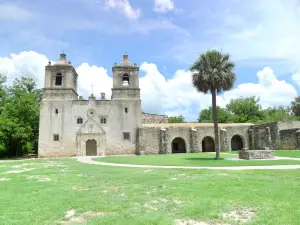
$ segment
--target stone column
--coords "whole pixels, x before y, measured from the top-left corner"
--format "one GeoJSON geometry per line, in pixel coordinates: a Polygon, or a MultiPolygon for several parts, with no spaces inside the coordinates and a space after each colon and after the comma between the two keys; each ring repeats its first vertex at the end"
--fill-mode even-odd
{"type": "Polygon", "coordinates": [[[269,147],[267,148],[271,149],[271,136],[270,127],[266,127],[265,130],[266,133],[265,138],[265,146],[262,147],[269,147]]]}
{"type": "Polygon", "coordinates": [[[224,129],[220,129],[220,147],[221,147],[220,151],[230,151],[231,147],[230,149],[230,144],[228,143],[228,139],[227,130],[223,128],[224,129]]]}
{"type": "Polygon", "coordinates": [[[200,152],[201,150],[199,144],[198,136],[197,131],[196,129],[192,128],[190,130],[190,137],[191,141],[190,146],[191,150],[190,148],[190,152],[194,153],[196,152],[200,152]]]}
{"type": "Polygon", "coordinates": [[[159,153],[161,154],[165,154],[169,153],[167,151],[167,139],[166,128],[165,130],[164,128],[160,130],[160,149],[159,153]]]}
{"type": "Polygon", "coordinates": [[[297,149],[300,149],[300,130],[297,130],[296,132],[296,136],[297,140],[296,141],[297,145],[297,149]]]}
{"type": "Polygon", "coordinates": [[[255,141],[254,130],[253,129],[249,129],[249,146],[250,144],[249,149],[255,150],[255,141]]]}

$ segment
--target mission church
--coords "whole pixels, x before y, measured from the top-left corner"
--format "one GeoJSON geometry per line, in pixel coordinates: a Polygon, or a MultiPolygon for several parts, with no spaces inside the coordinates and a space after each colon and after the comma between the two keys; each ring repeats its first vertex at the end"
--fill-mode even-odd
{"type": "MultiPolygon", "coordinates": [[[[115,63],[112,68],[113,85],[110,99],[106,98],[105,93],[101,93],[100,99],[96,99],[92,93],[87,99],[80,98],[77,91],[78,85],[78,75],[71,62],[67,60],[66,54],[62,53],[59,60],[52,65],[50,61],[45,68],[45,77],[42,100],[40,107],[40,118],[38,152],[39,157],[95,156],[104,155],[135,154],[157,154],[199,152],[211,152],[215,151],[213,124],[188,123],[174,124],[168,123],[168,117],[164,115],[142,113],[139,83],[139,67],[129,61],[128,55],[124,55],[120,64],[115,63]]],[[[289,123],[278,123],[257,125],[249,124],[220,124],[219,134],[221,151],[239,150],[243,148],[260,149],[266,147],[283,149],[282,141],[285,136],[281,134],[281,130],[290,129],[300,127],[300,123],[295,122],[289,123]]],[[[288,139],[287,143],[295,143],[288,139]]],[[[292,145],[287,148],[292,149],[292,145]]]]}

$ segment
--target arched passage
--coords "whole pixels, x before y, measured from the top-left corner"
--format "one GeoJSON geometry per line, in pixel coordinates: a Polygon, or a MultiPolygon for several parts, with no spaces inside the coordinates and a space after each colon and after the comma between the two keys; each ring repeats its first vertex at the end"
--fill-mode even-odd
{"type": "Polygon", "coordinates": [[[186,146],[185,141],[181,138],[178,137],[173,140],[171,145],[172,149],[172,153],[186,153],[186,146]]]}
{"type": "Polygon", "coordinates": [[[244,148],[243,139],[240,137],[242,136],[236,135],[234,135],[231,139],[231,148],[233,151],[242,150],[243,146],[244,148]]]}
{"type": "Polygon", "coordinates": [[[208,137],[203,138],[202,143],[202,152],[215,152],[215,144],[213,138],[206,136],[208,137]]]}
{"type": "Polygon", "coordinates": [[[97,154],[97,144],[96,140],[93,139],[91,140],[86,141],[86,156],[96,156],[97,154]]]}

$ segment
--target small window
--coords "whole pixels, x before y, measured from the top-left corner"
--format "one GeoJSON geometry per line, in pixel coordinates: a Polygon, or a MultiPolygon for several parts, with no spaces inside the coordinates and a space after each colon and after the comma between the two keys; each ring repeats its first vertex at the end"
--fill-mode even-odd
{"type": "Polygon", "coordinates": [[[100,120],[101,124],[106,124],[107,122],[106,118],[101,118],[100,120]]]}
{"type": "Polygon", "coordinates": [[[128,108],[125,108],[125,113],[128,113],[128,108]]]}
{"type": "Polygon", "coordinates": [[[58,114],[58,109],[55,109],[55,114],[58,114]]]}
{"type": "Polygon", "coordinates": [[[53,141],[59,141],[59,135],[58,134],[54,134],[53,137],[53,141]]]}
{"type": "Polygon", "coordinates": [[[131,133],[125,132],[123,134],[123,139],[126,140],[130,140],[130,134],[131,133]]]}
{"type": "Polygon", "coordinates": [[[60,73],[58,73],[55,78],[55,85],[57,86],[61,86],[62,84],[62,74],[60,73]]]}
{"type": "Polygon", "coordinates": [[[77,118],[77,124],[82,124],[83,123],[83,119],[81,118],[77,118]]]}

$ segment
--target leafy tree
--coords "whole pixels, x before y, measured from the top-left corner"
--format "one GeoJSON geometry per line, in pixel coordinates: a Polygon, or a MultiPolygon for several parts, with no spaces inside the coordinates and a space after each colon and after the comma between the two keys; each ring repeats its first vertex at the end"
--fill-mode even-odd
{"type": "Polygon", "coordinates": [[[206,93],[211,92],[212,96],[212,111],[214,124],[215,144],[216,155],[216,159],[220,158],[219,136],[218,131],[218,124],[216,104],[216,98],[217,94],[232,88],[236,78],[235,74],[233,70],[235,66],[233,62],[231,62],[229,54],[223,54],[220,52],[214,50],[208,51],[200,55],[200,56],[189,69],[192,71],[192,81],[195,88],[200,92],[206,93]]]}
{"type": "Polygon", "coordinates": [[[178,116],[172,116],[168,118],[168,122],[171,123],[183,123],[185,119],[182,115],[178,116]]]}
{"type": "MultiPolygon", "coordinates": [[[[225,109],[217,106],[217,117],[218,123],[228,123],[232,121],[233,115],[225,109]]],[[[212,109],[212,107],[209,107],[209,109],[205,109],[203,110],[199,113],[198,122],[202,123],[209,122],[213,122],[212,109]]]]}
{"type": "Polygon", "coordinates": [[[13,84],[5,90],[5,100],[2,104],[2,108],[0,116],[0,154],[10,156],[19,156],[37,150],[38,131],[39,121],[39,94],[40,92],[36,87],[34,80],[27,78],[23,78],[14,80],[13,84]]]}
{"type": "Polygon", "coordinates": [[[6,77],[5,75],[0,73],[0,113],[1,115],[2,108],[4,104],[6,97],[7,94],[6,91],[5,83],[7,78],[6,77]]]}
{"type": "Polygon", "coordinates": [[[263,119],[261,121],[257,121],[260,123],[273,122],[280,121],[284,121],[297,120],[297,117],[295,116],[291,113],[291,109],[287,107],[280,106],[278,107],[270,107],[262,111],[263,115],[263,119]]]}
{"type": "Polygon", "coordinates": [[[254,123],[262,119],[263,119],[263,113],[261,109],[261,107],[259,103],[259,98],[251,97],[247,97],[245,98],[241,97],[236,99],[231,99],[230,103],[226,105],[226,109],[233,114],[234,114],[233,120],[232,122],[238,123],[242,123],[253,122],[254,123]]]}
{"type": "Polygon", "coordinates": [[[292,112],[295,116],[300,117],[300,96],[298,97],[296,97],[294,101],[291,102],[291,108],[292,112]]]}

